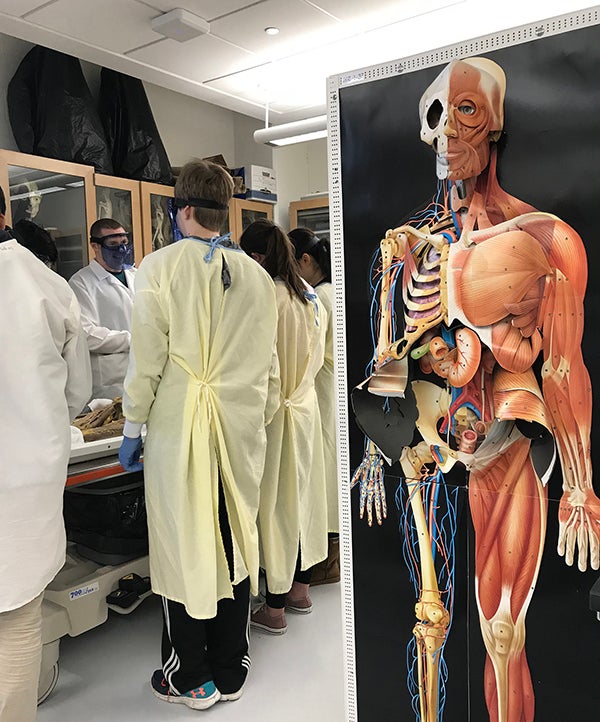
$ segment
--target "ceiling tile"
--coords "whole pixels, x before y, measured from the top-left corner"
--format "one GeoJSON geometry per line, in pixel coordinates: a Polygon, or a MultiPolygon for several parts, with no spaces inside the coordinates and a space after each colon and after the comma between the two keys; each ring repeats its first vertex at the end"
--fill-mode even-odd
{"type": "Polygon", "coordinates": [[[199,37],[184,43],[169,39],[164,39],[159,43],[128,53],[127,57],[132,58],[152,67],[159,68],[168,72],[188,79],[197,83],[201,83],[223,72],[224,68],[232,68],[234,72],[259,64],[255,55],[224,42],[208,34],[199,37]]]}
{"type": "Polygon", "coordinates": [[[58,1],[32,13],[27,17],[27,21],[37,24],[93,45],[102,47],[115,52],[122,52],[163,38],[151,29],[150,20],[158,14],[151,8],[134,0],[102,0],[102,12],[98,12],[99,6],[98,0],[56,0],[58,1]]]}
{"type": "Polygon", "coordinates": [[[312,4],[341,20],[358,26],[363,31],[379,26],[390,24],[427,12],[443,7],[458,0],[380,0],[372,2],[365,2],[365,0],[314,0],[312,4]]]}
{"type": "Polygon", "coordinates": [[[156,8],[161,12],[167,12],[176,8],[182,8],[197,15],[210,22],[213,19],[237,11],[250,5],[255,5],[257,0],[147,0],[147,4],[156,8]]]}
{"type": "Polygon", "coordinates": [[[0,12],[15,16],[21,17],[25,14],[38,7],[47,3],[47,0],[0,0],[0,12]]]}
{"type": "Polygon", "coordinates": [[[211,34],[259,54],[265,59],[280,57],[292,54],[311,46],[318,45],[340,32],[342,24],[302,0],[266,0],[261,3],[250,7],[211,23],[211,34]],[[279,35],[269,36],[265,34],[264,29],[270,25],[280,29],[279,35]]]}
{"type": "MultiPolygon", "coordinates": [[[[385,62],[394,57],[394,53],[389,51],[395,47],[403,25],[400,21],[395,24],[355,33],[351,36],[336,40],[330,36],[327,43],[307,48],[303,51],[258,67],[246,69],[232,75],[224,76],[207,81],[208,86],[246,100],[255,100],[268,105],[273,111],[290,112],[294,107],[320,105],[326,105],[326,80],[328,76],[339,74],[346,71],[385,62]]],[[[452,3],[458,0],[419,0],[418,8],[412,0],[404,0],[405,11],[410,6],[416,13],[420,8],[423,12],[434,3],[452,3]]]]}
{"type": "Polygon", "coordinates": [[[297,57],[279,62],[248,69],[207,83],[207,86],[248,101],[253,99],[263,105],[268,104],[273,111],[286,112],[296,107],[322,105],[326,104],[326,77],[317,65],[306,64],[305,59],[297,57]]]}

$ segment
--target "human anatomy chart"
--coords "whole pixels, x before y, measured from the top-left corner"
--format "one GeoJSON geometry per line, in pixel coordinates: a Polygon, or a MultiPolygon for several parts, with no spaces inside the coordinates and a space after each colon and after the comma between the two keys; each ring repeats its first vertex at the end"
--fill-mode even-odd
{"type": "Polygon", "coordinates": [[[420,139],[431,148],[433,197],[385,233],[371,267],[371,313],[374,347],[364,380],[354,391],[352,401],[357,424],[366,436],[363,458],[357,466],[351,483],[359,489],[359,514],[369,524],[383,524],[392,502],[399,510],[404,552],[416,596],[412,629],[407,628],[408,689],[417,721],[443,721],[449,670],[443,655],[453,620],[456,517],[456,490],[445,484],[445,477],[457,466],[465,469],[468,504],[474,531],[474,587],[480,631],[485,649],[483,680],[486,707],[490,722],[534,722],[535,694],[527,656],[527,613],[534,595],[544,549],[549,509],[547,484],[555,464],[560,464],[563,491],[558,508],[558,554],[582,571],[600,567],[600,501],[593,490],[591,457],[592,387],[581,350],[588,269],[584,244],[576,229],[563,219],[503,190],[499,182],[496,144],[504,130],[505,70],[487,57],[468,57],[448,63],[424,90],[419,103],[420,139]],[[394,502],[385,497],[386,464],[400,461],[402,476],[394,502]]]}

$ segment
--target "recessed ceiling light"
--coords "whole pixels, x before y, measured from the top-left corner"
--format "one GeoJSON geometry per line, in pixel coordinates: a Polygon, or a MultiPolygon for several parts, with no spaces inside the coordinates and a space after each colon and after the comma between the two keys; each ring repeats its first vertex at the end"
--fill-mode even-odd
{"type": "Polygon", "coordinates": [[[279,28],[271,26],[264,28],[264,32],[269,35],[276,35],[280,32],[279,28]]]}

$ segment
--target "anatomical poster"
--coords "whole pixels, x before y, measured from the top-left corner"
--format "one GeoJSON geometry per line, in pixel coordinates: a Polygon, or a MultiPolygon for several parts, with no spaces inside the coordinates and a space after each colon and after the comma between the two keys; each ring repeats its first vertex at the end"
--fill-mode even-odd
{"type": "Polygon", "coordinates": [[[597,219],[600,194],[600,17],[589,11],[556,33],[546,21],[516,44],[474,41],[467,52],[445,50],[440,63],[396,64],[396,71],[340,86],[338,105],[345,298],[345,329],[352,515],[352,563],[357,716],[360,722],[395,720],[426,722],[524,722],[600,718],[600,622],[590,604],[590,590],[600,576],[600,423],[592,402],[600,387],[600,250],[597,219]]]}

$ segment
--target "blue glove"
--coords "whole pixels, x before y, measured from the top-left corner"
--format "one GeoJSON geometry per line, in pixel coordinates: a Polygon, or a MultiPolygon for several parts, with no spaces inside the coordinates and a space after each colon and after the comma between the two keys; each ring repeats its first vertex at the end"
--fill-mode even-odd
{"type": "Polygon", "coordinates": [[[126,471],[132,472],[143,470],[143,463],[139,461],[142,448],[142,441],[141,436],[134,438],[123,436],[123,440],[119,452],[119,461],[126,471]]]}

